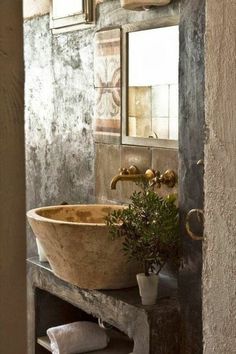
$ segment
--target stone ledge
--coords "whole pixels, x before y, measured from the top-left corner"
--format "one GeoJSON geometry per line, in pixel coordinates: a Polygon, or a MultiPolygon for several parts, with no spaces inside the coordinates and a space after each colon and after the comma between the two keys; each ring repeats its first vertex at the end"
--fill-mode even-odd
{"type": "MultiPolygon", "coordinates": [[[[140,300],[137,288],[103,291],[81,289],[62,280],[55,276],[51,270],[49,264],[39,262],[37,257],[28,259],[28,289],[30,308],[29,321],[31,321],[30,328],[34,328],[35,307],[34,300],[36,287],[46,291],[79,308],[85,312],[103,320],[109,323],[126,334],[134,340],[134,354],[178,354],[180,320],[178,303],[176,297],[176,290],[175,283],[170,278],[161,277],[160,282],[159,297],[156,305],[152,306],[142,306],[140,300]]],[[[31,337],[34,331],[32,329],[31,337]]],[[[36,341],[33,337],[32,341],[36,341]]]]}

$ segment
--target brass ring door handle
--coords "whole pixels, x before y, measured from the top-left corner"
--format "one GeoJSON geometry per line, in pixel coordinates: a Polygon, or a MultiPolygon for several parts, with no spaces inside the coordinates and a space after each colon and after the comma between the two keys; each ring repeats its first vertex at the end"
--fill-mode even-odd
{"type": "Polygon", "coordinates": [[[203,219],[204,222],[204,213],[202,209],[193,209],[189,211],[186,218],[186,225],[185,223],[186,230],[188,234],[188,235],[191,239],[195,241],[201,240],[205,239],[201,236],[197,235],[191,230],[190,223],[190,219],[192,215],[196,214],[199,222],[203,219]],[[201,218],[200,216],[201,214],[201,218]]]}

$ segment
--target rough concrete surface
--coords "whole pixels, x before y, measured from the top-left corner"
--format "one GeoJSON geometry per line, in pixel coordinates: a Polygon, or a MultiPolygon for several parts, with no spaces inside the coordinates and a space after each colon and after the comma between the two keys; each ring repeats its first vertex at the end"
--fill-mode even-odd
{"type": "MultiPolygon", "coordinates": [[[[49,28],[49,15],[25,21],[25,125],[26,147],[27,195],[27,210],[42,205],[59,204],[64,201],[71,203],[84,203],[93,201],[94,189],[94,150],[92,134],[92,119],[94,99],[93,90],[93,48],[92,43],[93,31],[74,32],[53,37],[49,28]]],[[[29,235],[28,242],[28,254],[32,255],[34,251],[33,239],[29,235]]]]}
{"type": "Polygon", "coordinates": [[[236,204],[235,200],[236,188],[236,121],[235,117],[236,107],[236,77],[235,73],[236,63],[236,4],[234,0],[228,0],[215,4],[215,0],[207,0],[206,15],[206,115],[207,133],[205,147],[205,229],[203,275],[203,318],[204,340],[204,354],[231,354],[236,353],[236,230],[236,204]]]}
{"type": "Polygon", "coordinates": [[[179,99],[180,104],[179,121],[179,200],[181,223],[181,234],[183,238],[183,267],[180,271],[179,282],[179,289],[182,313],[183,337],[182,349],[181,354],[202,354],[202,305],[201,282],[202,260],[202,243],[191,240],[187,234],[185,226],[187,213],[194,208],[203,208],[204,193],[203,190],[203,170],[202,166],[197,165],[198,160],[203,159],[204,151],[204,126],[205,122],[204,111],[204,49],[205,15],[205,0],[181,0],[181,7],[180,34],[180,86],[179,90],[180,94],[179,99]]]}
{"type": "MultiPolygon", "coordinates": [[[[175,297],[176,289],[172,279],[160,278],[159,289],[159,296],[156,305],[148,306],[142,306],[137,287],[123,290],[102,291],[81,289],[66,282],[56,277],[52,272],[48,264],[38,262],[37,257],[35,258],[28,260],[29,304],[29,354],[35,354],[34,341],[35,333],[34,329],[36,324],[36,332],[41,323],[35,323],[35,315],[38,316],[37,309],[35,306],[35,292],[36,288],[44,290],[58,297],[79,308],[85,312],[110,324],[127,335],[134,341],[133,354],[179,354],[179,314],[178,303],[175,297]]],[[[52,308],[53,304],[49,307],[52,308]]]]}

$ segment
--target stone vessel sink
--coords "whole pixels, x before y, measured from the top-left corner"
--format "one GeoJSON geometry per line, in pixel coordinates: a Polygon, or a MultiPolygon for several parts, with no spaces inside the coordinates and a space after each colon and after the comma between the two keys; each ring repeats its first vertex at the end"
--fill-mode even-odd
{"type": "Polygon", "coordinates": [[[104,219],[110,211],[124,208],[120,205],[64,205],[60,206],[44,207],[31,210],[27,213],[28,220],[35,235],[39,240],[44,250],[53,272],[60,278],[82,288],[89,289],[117,289],[129,287],[136,285],[136,276],[141,270],[138,264],[129,262],[122,251],[122,239],[112,240],[108,233],[108,229],[104,219]]]}

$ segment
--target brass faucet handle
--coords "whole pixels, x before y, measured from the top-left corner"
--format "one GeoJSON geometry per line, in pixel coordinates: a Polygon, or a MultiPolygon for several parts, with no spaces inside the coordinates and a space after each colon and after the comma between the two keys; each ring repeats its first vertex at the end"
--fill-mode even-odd
{"type": "Polygon", "coordinates": [[[135,175],[140,174],[140,172],[138,168],[134,165],[131,165],[128,169],[128,173],[131,175],[135,175]]]}
{"type": "Polygon", "coordinates": [[[129,175],[128,169],[126,168],[120,168],[119,170],[119,174],[122,175],[129,175]]]}
{"type": "Polygon", "coordinates": [[[126,168],[120,168],[119,170],[119,174],[122,175],[135,175],[140,174],[140,172],[138,168],[134,165],[131,165],[128,169],[126,168]]]}
{"type": "Polygon", "coordinates": [[[145,173],[145,177],[149,180],[151,180],[155,178],[156,176],[156,172],[152,169],[147,169],[145,173]]]}
{"type": "Polygon", "coordinates": [[[178,178],[176,173],[172,170],[169,169],[165,171],[163,175],[160,176],[160,182],[166,185],[170,188],[172,188],[177,184],[178,178]]]}
{"type": "Polygon", "coordinates": [[[158,171],[153,170],[155,169],[148,169],[145,173],[145,178],[150,181],[149,182],[150,187],[157,186],[155,187],[159,188],[161,187],[160,176],[160,172],[158,171]]]}

